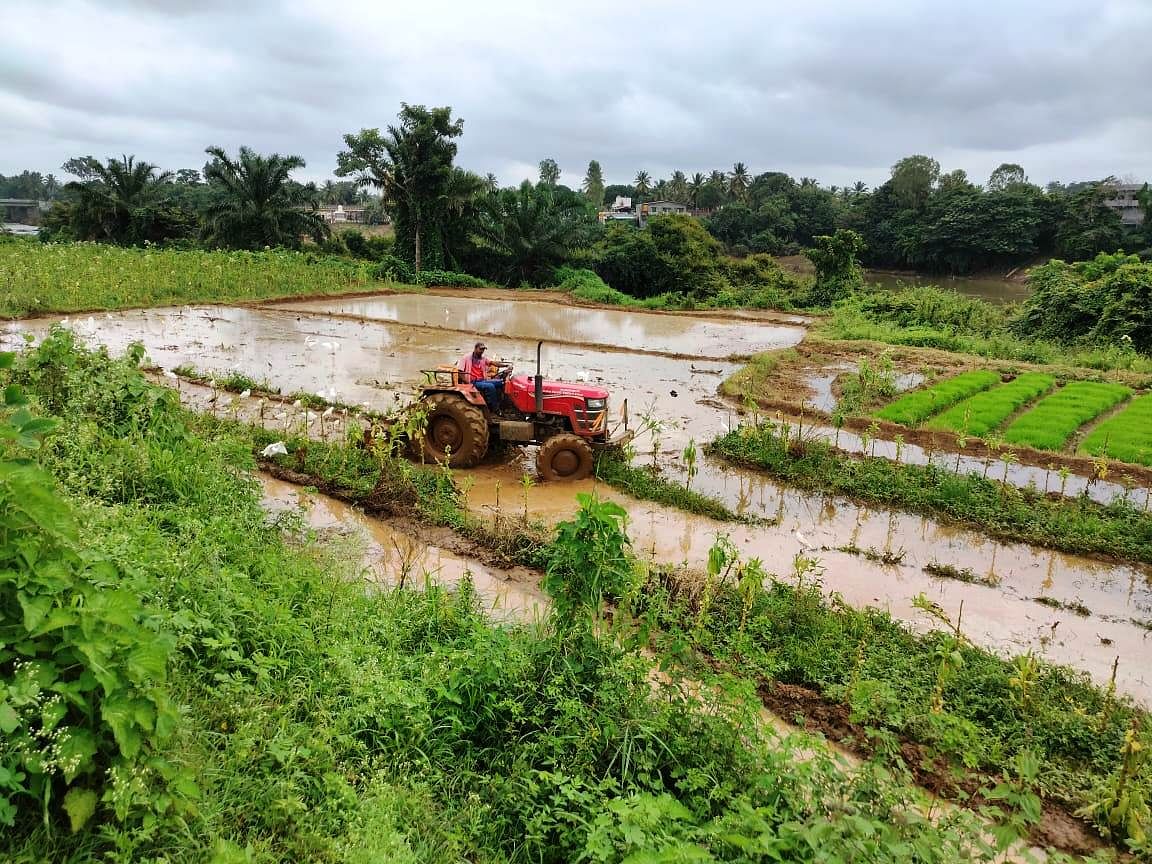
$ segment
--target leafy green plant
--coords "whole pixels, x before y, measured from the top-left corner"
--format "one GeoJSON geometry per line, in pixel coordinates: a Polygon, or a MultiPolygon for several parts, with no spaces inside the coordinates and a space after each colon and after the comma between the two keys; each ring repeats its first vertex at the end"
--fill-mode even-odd
{"type": "Polygon", "coordinates": [[[1130,463],[1152,465],[1152,394],[1145,394],[1135,398],[1119,413],[1102,421],[1089,432],[1080,446],[1080,451],[1093,455],[1105,455],[1130,463]]]}
{"type": "Polygon", "coordinates": [[[579,507],[574,519],[560,523],[557,527],[542,585],[552,599],[555,619],[562,629],[570,629],[582,621],[587,622],[598,618],[605,600],[625,598],[635,585],[636,575],[634,565],[628,551],[629,542],[622,525],[628,513],[614,502],[600,500],[594,495],[580,492],[577,496],[579,507]]]}
{"type": "MultiPolygon", "coordinates": [[[[104,808],[122,820],[143,813],[188,812],[186,794],[195,794],[195,786],[160,755],[160,748],[176,727],[178,713],[166,688],[167,667],[174,640],[160,617],[146,611],[125,583],[125,576],[114,563],[83,550],[75,517],[54,490],[50,478],[35,465],[8,452],[0,463],[0,630],[0,823],[12,826],[24,806],[39,808],[47,821],[61,805],[76,832],[104,808]],[[164,789],[169,781],[177,782],[172,793],[154,794],[154,788],[164,789]]],[[[19,389],[10,384],[5,392],[5,405],[16,410],[0,420],[0,437],[8,446],[34,449],[53,423],[32,418],[19,389]]],[[[12,355],[0,355],[0,367],[11,365],[12,355]]]]}

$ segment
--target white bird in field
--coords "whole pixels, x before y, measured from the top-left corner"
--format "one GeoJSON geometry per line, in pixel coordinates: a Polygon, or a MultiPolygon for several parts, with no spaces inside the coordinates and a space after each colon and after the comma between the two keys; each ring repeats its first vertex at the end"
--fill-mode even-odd
{"type": "Polygon", "coordinates": [[[251,389],[245,389],[239,394],[240,398],[249,398],[252,392],[251,389]]]}
{"type": "Polygon", "coordinates": [[[588,379],[588,373],[582,369],[581,371],[577,372],[576,377],[577,381],[582,382],[586,382],[588,379]]]}
{"type": "Polygon", "coordinates": [[[318,340],[316,340],[313,336],[309,335],[304,339],[305,346],[310,348],[315,346],[318,340]]]}
{"type": "Polygon", "coordinates": [[[806,551],[813,549],[814,547],[798,530],[794,530],[793,536],[806,551]]]}
{"type": "Polygon", "coordinates": [[[284,442],[280,441],[267,445],[260,453],[260,455],[266,458],[276,455],[287,455],[288,452],[284,442]]]}
{"type": "Polygon", "coordinates": [[[334,407],[330,406],[326,408],[322,415],[324,417],[330,417],[334,411],[334,407]]]}

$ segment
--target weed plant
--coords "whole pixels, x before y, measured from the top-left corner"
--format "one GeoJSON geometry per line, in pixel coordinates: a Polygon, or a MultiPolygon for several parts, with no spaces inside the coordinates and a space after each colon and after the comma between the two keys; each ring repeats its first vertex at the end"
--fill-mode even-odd
{"type": "Polygon", "coordinates": [[[1081,445],[1080,450],[1094,456],[1105,456],[1128,462],[1152,466],[1152,394],[1146,394],[1135,398],[1119,413],[1104,420],[1087,435],[1081,445]]]}
{"type": "Polygon", "coordinates": [[[1000,381],[1000,376],[991,370],[971,370],[911,392],[876,411],[875,416],[883,420],[913,426],[956,403],[991,387],[1000,381]]]}
{"type": "MultiPolygon", "coordinates": [[[[970,813],[922,819],[912,790],[875,765],[851,771],[804,741],[766,733],[738,681],[722,678],[700,689],[655,683],[651,662],[588,627],[496,627],[483,618],[467,581],[458,591],[365,589],[343,549],[316,543],[295,516],[269,516],[249,472],[251,441],[233,434],[236,425],[208,419],[209,438],[199,432],[170,393],[147,384],[135,368],[139,353],[117,361],[73,348],[54,335],[17,372],[40,407],[50,406],[59,423],[38,454],[38,469],[4,455],[0,519],[14,520],[3,536],[32,567],[31,542],[49,532],[86,574],[88,601],[75,604],[54,557],[32,582],[0,569],[6,603],[33,585],[52,589],[49,618],[83,609],[133,637],[121,653],[102,629],[47,626],[6,604],[0,658],[0,758],[6,801],[0,854],[6,861],[339,862],[573,861],[618,862],[643,854],[656,859],[735,862],[867,858],[924,862],[993,861],[1001,852],[970,813]],[[125,770],[74,774],[36,759],[14,743],[60,714],[10,712],[12,702],[31,698],[24,677],[62,698],[98,744],[96,767],[124,765],[125,770]],[[177,708],[158,730],[160,714],[106,686],[107,675],[135,687],[163,688],[177,708]],[[30,675],[13,660],[30,652],[30,638],[49,649],[30,675]],[[77,687],[56,684],[74,660],[95,671],[77,687]],[[32,497],[51,517],[38,527],[26,521],[32,497]],[[34,795],[19,785],[32,776],[53,795],[34,795]],[[25,487],[10,485],[15,468],[29,469],[25,487]],[[131,736],[139,726],[149,738],[146,750],[131,736]]],[[[555,574],[598,560],[617,574],[570,595],[575,606],[588,610],[604,595],[629,590],[628,554],[614,513],[586,507],[588,521],[556,535],[555,574]]]]}
{"type": "Polygon", "coordinates": [[[996,429],[1024,406],[1051,389],[1055,380],[1053,376],[1044,373],[1028,372],[1018,376],[1010,382],[965,399],[933,418],[925,425],[929,428],[947,430],[962,434],[981,437],[996,429]]]}
{"type": "Polygon", "coordinates": [[[1030,410],[1016,419],[1004,432],[1004,440],[1009,443],[1030,446],[1038,449],[1061,450],[1080,427],[1131,396],[1131,389],[1120,384],[1080,381],[1072,381],[1040,401],[1030,410]]]}
{"type": "Polygon", "coordinates": [[[828,494],[840,494],[872,504],[888,506],[961,522],[995,537],[1030,543],[1067,552],[1099,554],[1152,564],[1152,517],[1124,500],[1102,505],[1084,496],[1073,498],[1048,498],[1035,489],[1024,489],[973,474],[958,474],[936,465],[901,464],[877,457],[858,457],[839,451],[826,442],[815,440],[796,441],[773,422],[764,422],[757,426],[744,426],[711,442],[710,451],[738,463],[764,471],[791,485],[828,494]]]}
{"type": "Polygon", "coordinates": [[[250,301],[313,294],[335,294],[368,287],[374,282],[368,262],[309,253],[278,250],[259,252],[198,251],[149,248],[129,248],[90,243],[51,244],[17,242],[0,244],[0,316],[17,317],[52,312],[69,312],[173,304],[250,301]]]}

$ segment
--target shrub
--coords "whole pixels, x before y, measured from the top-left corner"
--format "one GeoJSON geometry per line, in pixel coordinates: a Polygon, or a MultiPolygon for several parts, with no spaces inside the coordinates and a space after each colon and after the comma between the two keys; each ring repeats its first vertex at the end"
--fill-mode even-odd
{"type": "Polygon", "coordinates": [[[652,218],[644,230],[622,225],[611,225],[595,248],[596,272],[610,286],[631,296],[641,298],[678,291],[697,298],[706,298],[715,294],[727,284],[719,270],[721,246],[695,219],[681,215],[666,215],[652,218]]]}

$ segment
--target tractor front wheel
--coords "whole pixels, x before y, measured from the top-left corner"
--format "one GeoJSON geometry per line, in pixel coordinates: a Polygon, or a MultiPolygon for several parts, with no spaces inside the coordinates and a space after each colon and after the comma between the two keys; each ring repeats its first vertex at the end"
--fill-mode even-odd
{"type": "Polygon", "coordinates": [[[540,446],[537,457],[537,469],[540,476],[545,480],[551,481],[555,480],[572,481],[583,479],[592,474],[593,464],[593,453],[589,444],[582,438],[574,434],[562,433],[549,438],[540,446]]]}
{"type": "Polygon", "coordinates": [[[489,440],[489,427],[483,412],[460,396],[449,393],[435,393],[424,399],[428,409],[427,424],[422,437],[421,446],[426,460],[443,463],[447,457],[449,467],[470,467],[480,461],[487,452],[489,440]]]}

